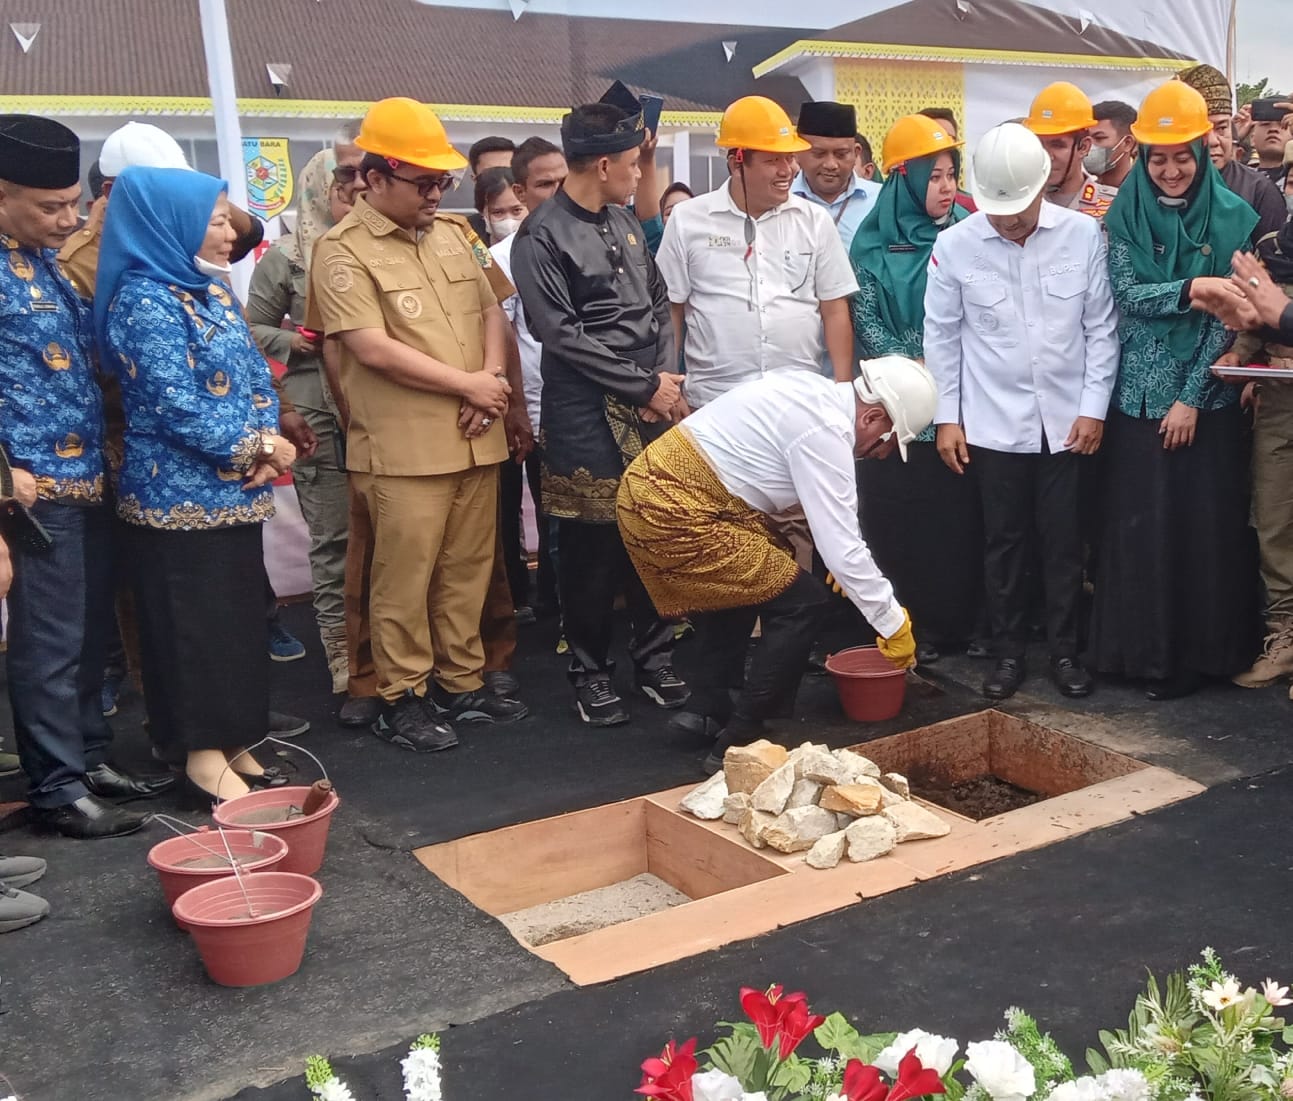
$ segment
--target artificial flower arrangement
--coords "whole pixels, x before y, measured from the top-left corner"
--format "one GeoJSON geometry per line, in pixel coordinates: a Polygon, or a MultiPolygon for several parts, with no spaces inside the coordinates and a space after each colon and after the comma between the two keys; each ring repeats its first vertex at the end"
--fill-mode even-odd
{"type": "MultiPolygon", "coordinates": [[[[438,1036],[424,1034],[414,1041],[401,1063],[406,1101],[443,1101],[441,1080],[440,1041],[438,1036]]],[[[312,1095],[323,1101],[357,1101],[349,1087],[336,1075],[327,1059],[320,1056],[312,1056],[307,1059],[306,1083],[312,1095]]]]}
{"type": "Polygon", "coordinates": [[[1090,1075],[1077,1076],[1069,1059],[1028,1014],[1014,1007],[1005,1013],[1005,1025],[991,1040],[968,1043],[962,1059],[958,1041],[919,1030],[862,1035],[838,1012],[825,1017],[811,1012],[804,993],[786,994],[779,985],[764,991],[742,988],[740,1000],[748,1021],[719,1024],[722,1035],[698,1057],[696,1039],[666,1045],[660,1055],[644,1060],[637,1094],[660,1101],[904,1101],[943,1094],[949,1101],[1266,1101],[1293,1097],[1293,1032],[1272,1010],[1292,1003],[1287,988],[1266,979],[1261,990],[1242,988],[1211,949],[1204,949],[1201,962],[1169,977],[1161,991],[1153,976],[1136,1002],[1126,1030],[1099,1033],[1104,1052],[1087,1051],[1090,1075]],[[804,1054],[810,1036],[821,1053],[804,1054]]]}

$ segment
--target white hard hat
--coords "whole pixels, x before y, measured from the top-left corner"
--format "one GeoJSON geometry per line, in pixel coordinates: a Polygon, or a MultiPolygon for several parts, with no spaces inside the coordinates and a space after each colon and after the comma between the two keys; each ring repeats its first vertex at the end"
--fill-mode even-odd
{"type": "Polygon", "coordinates": [[[189,165],[181,148],[175,139],[157,126],[131,121],[109,135],[103,144],[99,157],[100,170],[106,179],[115,179],[126,167],[176,168],[189,169],[189,165]]]}
{"type": "Polygon", "coordinates": [[[1011,216],[1026,210],[1042,191],[1051,173],[1051,161],[1039,138],[1025,126],[1015,123],[1004,123],[988,131],[977,144],[973,156],[972,194],[978,209],[990,215],[1011,216]]]}
{"type": "Polygon", "coordinates": [[[931,424],[936,412],[937,390],[934,380],[925,366],[906,357],[891,355],[860,362],[860,374],[853,384],[858,397],[863,403],[883,405],[894,427],[899,452],[903,460],[907,461],[907,445],[931,424]]]}

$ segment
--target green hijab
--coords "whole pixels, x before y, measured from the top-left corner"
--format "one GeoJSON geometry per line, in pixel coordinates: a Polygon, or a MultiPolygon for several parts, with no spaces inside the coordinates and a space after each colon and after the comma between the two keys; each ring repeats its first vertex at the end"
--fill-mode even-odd
{"type": "MultiPolygon", "coordinates": [[[[895,334],[922,327],[928,264],[938,232],[967,216],[965,211],[954,203],[947,219],[940,223],[931,219],[926,210],[926,197],[930,179],[940,153],[914,158],[889,173],[873,208],[857,230],[849,254],[855,272],[868,271],[879,285],[878,306],[885,327],[895,334]]],[[[954,168],[959,174],[959,155],[952,149],[954,168]]]]}
{"type": "MultiPolygon", "coordinates": [[[[1224,276],[1230,271],[1232,254],[1246,246],[1259,219],[1254,208],[1227,187],[1200,140],[1191,143],[1198,167],[1182,208],[1165,207],[1158,201],[1163,192],[1148,177],[1148,159],[1153,147],[1145,146],[1106,215],[1104,223],[1111,237],[1124,241],[1129,248],[1136,277],[1141,283],[1154,284],[1211,276],[1224,276]]],[[[1157,337],[1179,361],[1188,362],[1193,358],[1208,319],[1202,311],[1192,310],[1185,314],[1148,320],[1157,337]]]]}

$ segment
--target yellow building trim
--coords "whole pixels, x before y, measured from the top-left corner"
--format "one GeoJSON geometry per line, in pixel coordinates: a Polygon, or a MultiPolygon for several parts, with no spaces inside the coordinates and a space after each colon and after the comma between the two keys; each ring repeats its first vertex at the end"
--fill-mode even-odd
{"type": "Polygon", "coordinates": [[[911,45],[799,40],[753,68],[755,78],[762,77],[801,57],[844,59],[926,60],[965,63],[969,62],[1144,71],[1176,71],[1192,62],[1187,59],[1141,58],[1018,51],[949,48],[911,45]]]}
{"type": "MultiPolygon", "coordinates": [[[[50,96],[0,96],[0,112],[76,116],[173,116],[210,117],[213,113],[211,99],[203,97],[50,96]]],[[[236,101],[240,116],[247,118],[349,119],[362,116],[371,104],[365,101],[323,101],[280,98],[241,98],[236,101]]],[[[433,109],[445,121],[466,121],[559,124],[569,107],[445,104],[432,104],[433,109]]],[[[663,125],[673,128],[717,128],[721,113],[700,111],[664,111],[661,117],[663,125]]]]}

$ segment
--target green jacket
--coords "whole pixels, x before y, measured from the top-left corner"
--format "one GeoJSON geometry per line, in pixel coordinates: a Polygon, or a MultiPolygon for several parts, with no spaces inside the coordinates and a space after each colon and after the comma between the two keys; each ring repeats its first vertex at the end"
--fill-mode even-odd
{"type": "MultiPolygon", "coordinates": [[[[874,274],[868,270],[854,265],[854,271],[860,289],[852,298],[851,309],[855,338],[856,358],[869,359],[887,355],[897,355],[923,360],[923,332],[913,327],[900,333],[891,332],[879,313],[879,285],[874,274]]],[[[935,426],[931,425],[916,437],[917,442],[933,442],[935,438],[935,426]]]]}

